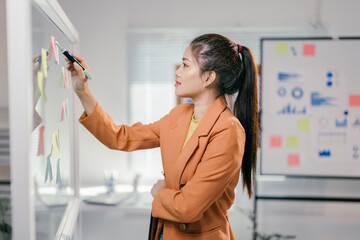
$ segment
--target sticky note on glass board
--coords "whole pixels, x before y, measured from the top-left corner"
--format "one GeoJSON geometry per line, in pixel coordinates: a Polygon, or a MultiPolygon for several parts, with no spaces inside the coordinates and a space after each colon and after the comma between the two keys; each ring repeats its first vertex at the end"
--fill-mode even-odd
{"type": "Polygon", "coordinates": [[[43,73],[43,77],[46,78],[47,78],[47,50],[43,48],[41,50],[41,70],[43,73]]]}
{"type": "Polygon", "coordinates": [[[64,88],[69,88],[69,76],[68,71],[69,70],[65,69],[65,77],[64,88]]]}
{"type": "Polygon", "coordinates": [[[287,165],[290,166],[299,166],[300,164],[300,155],[298,154],[288,154],[287,159],[287,165]]]}
{"type": "Polygon", "coordinates": [[[44,130],[45,126],[41,126],[39,129],[39,142],[38,151],[37,155],[39,156],[40,155],[44,155],[44,130]]]}
{"type": "Polygon", "coordinates": [[[56,158],[59,158],[60,153],[59,144],[59,132],[58,130],[54,132],[53,132],[52,136],[52,140],[53,148],[54,149],[56,158]]]}
{"type": "Polygon", "coordinates": [[[46,93],[45,95],[44,83],[44,79],[43,72],[39,71],[38,70],[37,75],[38,87],[40,91],[42,98],[42,99],[45,103],[47,100],[46,93]]]}
{"type": "Polygon", "coordinates": [[[270,139],[270,147],[273,148],[280,148],[282,145],[282,137],[280,136],[271,136],[270,139]]]}
{"type": "Polygon", "coordinates": [[[349,106],[356,107],[354,106],[359,107],[360,107],[360,95],[349,95],[349,106]]]}
{"type": "Polygon", "coordinates": [[[298,131],[303,131],[301,132],[310,131],[310,119],[299,119],[298,122],[298,131]]]}
{"type": "Polygon", "coordinates": [[[315,44],[304,44],[303,47],[303,55],[306,56],[315,56],[316,47],[315,44]]]}
{"type": "Polygon", "coordinates": [[[289,136],[288,138],[287,136],[286,143],[288,148],[295,148],[299,146],[299,144],[298,137],[296,136],[289,136]]]}
{"type": "Polygon", "coordinates": [[[289,50],[288,43],[277,43],[276,46],[276,55],[281,56],[289,55],[288,54],[289,50]]]}

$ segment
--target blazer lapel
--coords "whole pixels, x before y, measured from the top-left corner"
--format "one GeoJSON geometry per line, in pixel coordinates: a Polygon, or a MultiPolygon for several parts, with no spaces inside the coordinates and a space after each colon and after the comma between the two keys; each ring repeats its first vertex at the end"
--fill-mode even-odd
{"type": "Polygon", "coordinates": [[[170,154],[174,156],[178,156],[181,152],[183,144],[185,140],[187,133],[186,128],[188,128],[192,117],[193,109],[193,105],[189,111],[183,116],[185,117],[179,117],[169,131],[169,135],[171,136],[171,145],[175,147],[171,149],[172,153],[170,154]]]}
{"type": "Polygon", "coordinates": [[[219,97],[210,107],[206,112],[202,119],[200,121],[198,126],[189,140],[182,150],[183,144],[188,131],[188,129],[192,114],[191,111],[190,116],[189,122],[187,122],[186,129],[181,128],[180,132],[185,133],[182,139],[183,140],[180,145],[178,158],[175,163],[175,178],[180,186],[180,180],[185,167],[188,161],[198,146],[200,137],[207,136],[219,117],[222,112],[226,109],[227,105],[226,101],[223,97],[219,97]]]}

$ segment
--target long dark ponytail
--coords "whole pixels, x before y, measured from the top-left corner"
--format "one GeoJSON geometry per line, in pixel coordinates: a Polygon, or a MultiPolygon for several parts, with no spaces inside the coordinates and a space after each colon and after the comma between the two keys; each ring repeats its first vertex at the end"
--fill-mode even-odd
{"type": "Polygon", "coordinates": [[[239,46],[224,36],[217,34],[204,34],[194,39],[190,45],[192,53],[199,63],[202,72],[211,71],[217,72],[218,80],[218,89],[219,95],[231,94],[238,93],[234,105],[234,114],[239,120],[245,130],[246,138],[244,154],[241,169],[243,188],[247,189],[250,198],[253,194],[253,187],[255,183],[256,175],[258,136],[259,132],[258,119],[257,86],[257,69],[254,57],[249,49],[244,46],[239,46]]]}

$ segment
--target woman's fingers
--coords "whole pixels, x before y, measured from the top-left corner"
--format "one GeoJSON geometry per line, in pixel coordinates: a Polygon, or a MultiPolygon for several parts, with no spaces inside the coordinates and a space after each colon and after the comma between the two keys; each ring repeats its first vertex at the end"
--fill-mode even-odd
{"type": "Polygon", "coordinates": [[[73,55],[80,64],[89,71],[90,71],[90,68],[87,63],[85,59],[85,58],[82,57],[77,55],[73,55]]]}
{"type": "MultiPolygon", "coordinates": [[[[73,55],[73,56],[83,67],[89,71],[90,71],[90,67],[88,65],[86,61],[83,57],[77,55],[73,55]]],[[[65,59],[67,62],[68,63],[74,64],[68,59],[66,57],[65,59]]],[[[76,63],[74,66],[77,65],[76,63]]],[[[69,67],[68,69],[70,70],[69,67]]]]}

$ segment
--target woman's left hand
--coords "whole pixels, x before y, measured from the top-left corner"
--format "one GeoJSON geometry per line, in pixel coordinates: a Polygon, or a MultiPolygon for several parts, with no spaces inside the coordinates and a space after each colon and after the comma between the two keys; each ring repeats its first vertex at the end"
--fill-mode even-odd
{"type": "Polygon", "coordinates": [[[156,184],[154,184],[151,190],[151,193],[153,197],[155,197],[157,193],[161,190],[166,188],[165,180],[163,180],[159,179],[156,184]]]}

